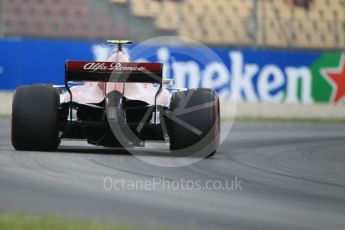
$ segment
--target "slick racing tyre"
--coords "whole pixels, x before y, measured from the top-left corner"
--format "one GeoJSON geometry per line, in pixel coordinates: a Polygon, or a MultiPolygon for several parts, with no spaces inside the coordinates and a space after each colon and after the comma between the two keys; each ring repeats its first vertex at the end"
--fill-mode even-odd
{"type": "Polygon", "coordinates": [[[18,150],[55,151],[60,143],[58,125],[59,94],[57,90],[51,86],[47,85],[34,85],[32,86],[22,86],[17,89],[14,95],[12,107],[12,123],[11,138],[13,147],[18,150]]]}
{"type": "Polygon", "coordinates": [[[219,99],[216,93],[209,89],[192,89],[186,91],[176,92],[173,94],[170,106],[170,113],[168,113],[166,120],[167,130],[170,141],[170,150],[174,155],[183,156],[209,157],[215,153],[220,141],[220,114],[219,99]]]}

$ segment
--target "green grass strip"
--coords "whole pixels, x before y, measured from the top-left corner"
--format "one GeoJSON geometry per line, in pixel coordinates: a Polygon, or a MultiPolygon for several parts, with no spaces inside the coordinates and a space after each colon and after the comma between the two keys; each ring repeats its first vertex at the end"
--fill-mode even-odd
{"type": "MultiPolygon", "coordinates": [[[[0,214],[0,229],[3,230],[65,230],[135,230],[140,228],[135,228],[128,226],[118,226],[103,224],[96,222],[68,219],[52,217],[30,216],[19,214],[0,214]]],[[[152,228],[159,230],[168,230],[168,228],[152,228]]],[[[142,229],[153,229],[143,227],[142,229]]]]}

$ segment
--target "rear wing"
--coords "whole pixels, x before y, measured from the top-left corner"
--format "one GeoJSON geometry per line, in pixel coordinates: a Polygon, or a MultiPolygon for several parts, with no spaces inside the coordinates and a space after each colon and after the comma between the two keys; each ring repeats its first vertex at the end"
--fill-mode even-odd
{"type": "Polygon", "coordinates": [[[65,61],[65,83],[72,81],[84,81],[107,82],[126,82],[149,83],[157,83],[162,84],[162,72],[163,65],[160,63],[125,63],[103,62],[72,61],[65,61]]]}

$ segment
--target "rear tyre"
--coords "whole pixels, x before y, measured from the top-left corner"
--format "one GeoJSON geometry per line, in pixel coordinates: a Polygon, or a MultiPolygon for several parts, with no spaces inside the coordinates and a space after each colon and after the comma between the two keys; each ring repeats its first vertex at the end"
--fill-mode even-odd
{"type": "Polygon", "coordinates": [[[14,95],[12,107],[12,123],[11,138],[13,147],[17,150],[53,151],[57,149],[60,141],[59,138],[58,121],[59,111],[58,113],[59,105],[59,94],[57,90],[51,86],[47,85],[34,85],[32,86],[22,86],[17,89],[14,95]]]}
{"type": "Polygon", "coordinates": [[[192,89],[187,91],[177,92],[173,94],[170,106],[171,111],[167,117],[166,120],[167,129],[170,141],[170,150],[175,155],[184,156],[208,157],[213,155],[219,145],[220,135],[219,99],[216,93],[209,89],[192,89]]]}

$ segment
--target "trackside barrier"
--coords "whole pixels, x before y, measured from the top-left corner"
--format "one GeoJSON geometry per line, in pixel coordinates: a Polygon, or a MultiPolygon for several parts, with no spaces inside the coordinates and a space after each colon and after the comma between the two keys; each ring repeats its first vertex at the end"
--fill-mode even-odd
{"type": "MultiPolygon", "coordinates": [[[[205,87],[215,89],[224,101],[233,101],[251,103],[261,102],[266,103],[304,104],[308,105],[321,103],[341,105],[345,104],[345,53],[341,52],[257,50],[253,50],[222,48],[210,48],[220,58],[221,62],[214,60],[202,65],[196,60],[198,55],[193,55],[193,48],[184,46],[159,46],[144,47],[150,54],[146,60],[131,53],[133,61],[163,63],[165,76],[170,76],[175,79],[175,87],[188,88],[205,87]],[[177,55],[183,51],[190,55],[177,55]]],[[[64,64],[66,60],[105,61],[106,57],[113,51],[111,46],[105,46],[101,42],[57,40],[23,39],[0,39],[0,90],[12,90],[21,85],[41,83],[64,84],[64,64]]],[[[140,50],[140,46],[135,49],[140,50]]]]}

